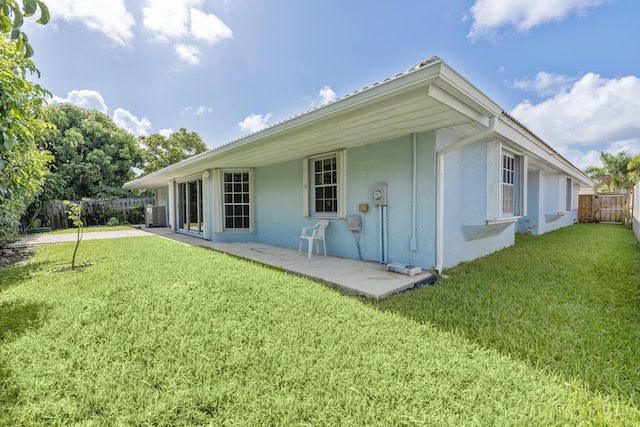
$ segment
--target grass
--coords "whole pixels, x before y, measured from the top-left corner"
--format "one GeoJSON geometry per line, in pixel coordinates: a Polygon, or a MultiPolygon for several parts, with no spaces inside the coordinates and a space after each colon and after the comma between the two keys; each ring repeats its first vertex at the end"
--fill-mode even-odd
{"type": "Polygon", "coordinates": [[[449,271],[450,276],[435,287],[392,297],[373,305],[384,312],[397,313],[409,319],[457,334],[486,348],[491,348],[536,368],[554,372],[571,382],[578,381],[588,388],[640,405],[640,248],[632,233],[621,226],[610,225],[582,224],[539,236],[518,236],[515,246],[475,261],[463,264],[449,271]]]}
{"type": "MultiPolygon", "coordinates": [[[[451,311],[450,327],[399,310],[415,297],[415,305],[424,307],[426,296],[454,286],[457,279],[472,263],[451,272],[451,278],[435,287],[395,297],[395,308],[361,302],[315,282],[233,257],[155,237],[83,242],[82,262],[96,262],[93,267],[72,272],[50,273],[73,249],[73,243],[42,246],[33,261],[0,271],[0,425],[347,425],[510,425],[514,426],[583,425],[639,425],[640,419],[637,403],[605,389],[593,387],[579,377],[569,377],[560,369],[549,369],[488,342],[483,343],[455,324],[456,309],[451,311]]],[[[486,304],[481,291],[475,290],[480,307],[486,304]]],[[[482,319],[483,310],[476,309],[478,322],[492,324],[482,319]]]]}

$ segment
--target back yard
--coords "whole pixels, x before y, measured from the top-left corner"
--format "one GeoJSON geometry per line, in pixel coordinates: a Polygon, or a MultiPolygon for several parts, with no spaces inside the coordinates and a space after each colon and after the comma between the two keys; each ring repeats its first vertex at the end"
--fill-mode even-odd
{"type": "Polygon", "coordinates": [[[309,280],[198,247],[187,246],[157,237],[82,242],[78,261],[96,264],[77,271],[51,272],[69,261],[74,243],[41,246],[32,261],[0,270],[0,425],[318,425],[640,425],[640,251],[631,232],[618,226],[578,225],[537,237],[520,237],[516,246],[449,271],[449,278],[427,287],[378,302],[359,300],[309,280]]]}

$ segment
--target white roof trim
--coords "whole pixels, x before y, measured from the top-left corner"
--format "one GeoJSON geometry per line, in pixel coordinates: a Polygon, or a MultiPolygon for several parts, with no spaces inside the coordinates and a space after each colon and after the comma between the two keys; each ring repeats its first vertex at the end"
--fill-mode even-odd
{"type": "Polygon", "coordinates": [[[529,130],[503,111],[500,107],[437,57],[431,57],[403,73],[291,118],[125,184],[124,188],[137,189],[151,189],[165,187],[169,181],[213,168],[244,167],[254,167],[260,164],[271,164],[291,158],[303,158],[318,152],[355,146],[414,132],[477,123],[486,127],[491,116],[502,116],[503,136],[516,143],[539,148],[536,152],[544,159],[589,186],[591,180],[529,130]]]}

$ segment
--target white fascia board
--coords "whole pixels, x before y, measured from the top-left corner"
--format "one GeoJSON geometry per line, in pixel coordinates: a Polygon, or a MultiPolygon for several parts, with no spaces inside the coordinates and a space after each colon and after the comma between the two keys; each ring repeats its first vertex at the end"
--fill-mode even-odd
{"type": "Polygon", "coordinates": [[[466,116],[470,119],[478,122],[488,127],[489,122],[489,118],[471,106],[450,94],[441,88],[435,85],[430,85],[428,89],[428,95],[432,98],[452,109],[456,110],[466,116]]]}
{"type": "Polygon", "coordinates": [[[465,104],[471,107],[479,113],[487,117],[487,123],[483,123],[485,126],[488,125],[488,117],[501,116],[503,109],[460,74],[444,63],[435,84],[451,96],[456,98],[465,104]]]}

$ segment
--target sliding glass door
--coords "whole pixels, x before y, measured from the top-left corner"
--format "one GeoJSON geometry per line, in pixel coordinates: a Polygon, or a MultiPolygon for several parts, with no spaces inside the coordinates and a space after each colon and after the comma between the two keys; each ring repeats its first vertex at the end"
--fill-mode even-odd
{"type": "Polygon", "coordinates": [[[198,233],[202,234],[204,226],[203,205],[203,188],[201,179],[183,182],[177,184],[178,219],[177,223],[180,230],[198,233]]]}

